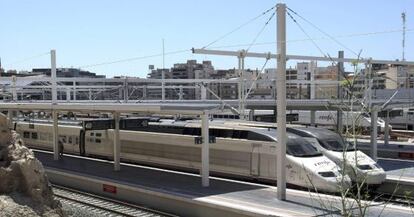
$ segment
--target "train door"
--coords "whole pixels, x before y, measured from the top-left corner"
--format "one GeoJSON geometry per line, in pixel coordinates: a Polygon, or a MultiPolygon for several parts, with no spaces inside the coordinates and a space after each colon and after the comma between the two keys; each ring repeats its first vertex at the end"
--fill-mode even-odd
{"type": "Polygon", "coordinates": [[[252,144],[251,161],[251,165],[250,174],[253,176],[259,176],[260,174],[260,149],[262,145],[260,144],[252,144]]]}
{"type": "Polygon", "coordinates": [[[82,129],[80,132],[79,139],[79,153],[81,156],[85,156],[85,130],[82,129]]]}

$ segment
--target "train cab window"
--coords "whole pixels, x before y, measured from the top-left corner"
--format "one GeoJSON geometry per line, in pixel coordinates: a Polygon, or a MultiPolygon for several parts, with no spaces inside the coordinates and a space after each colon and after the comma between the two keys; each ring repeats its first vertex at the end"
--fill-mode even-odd
{"type": "Polygon", "coordinates": [[[38,135],[37,132],[32,132],[31,138],[34,139],[38,139],[38,135]]]}
{"type": "Polygon", "coordinates": [[[30,132],[25,131],[23,134],[23,138],[30,138],[30,132]]]}
{"type": "Polygon", "coordinates": [[[237,139],[247,139],[248,135],[248,132],[247,131],[237,130],[233,130],[233,133],[232,138],[237,139]]]}
{"type": "Polygon", "coordinates": [[[102,135],[102,133],[96,133],[96,137],[101,137],[102,135]]]}
{"type": "Polygon", "coordinates": [[[272,139],[264,135],[262,135],[258,133],[250,131],[249,130],[247,138],[248,140],[263,141],[269,141],[269,142],[273,141],[272,139]]]}
{"type": "Polygon", "coordinates": [[[301,139],[289,138],[287,142],[287,152],[290,156],[291,155],[298,157],[308,157],[319,156],[323,154],[317,150],[313,145],[306,141],[307,140],[301,139]]]}

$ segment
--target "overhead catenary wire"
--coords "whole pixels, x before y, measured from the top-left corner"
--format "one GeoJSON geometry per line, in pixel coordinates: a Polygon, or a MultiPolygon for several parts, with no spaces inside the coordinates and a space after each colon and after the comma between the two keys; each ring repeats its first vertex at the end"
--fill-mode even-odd
{"type": "Polygon", "coordinates": [[[293,13],[300,18],[313,27],[323,34],[325,35],[333,41],[339,45],[352,53],[356,56],[358,56],[358,53],[348,47],[342,43],[326,32],[324,31],[316,25],[311,22],[291,9],[292,8],[287,7],[288,10],[293,13]]]}
{"type": "Polygon", "coordinates": [[[272,14],[265,23],[261,30],[260,30],[252,41],[249,45],[246,50],[246,54],[248,52],[254,43],[256,43],[256,41],[263,32],[269,23],[273,18],[275,16],[276,12],[273,12],[272,14]]]}
{"type": "Polygon", "coordinates": [[[88,68],[100,66],[105,65],[109,65],[118,63],[135,61],[145,59],[162,56],[165,55],[171,55],[181,53],[188,52],[192,51],[189,49],[181,49],[183,50],[179,50],[162,53],[144,56],[134,57],[130,58],[122,59],[111,61],[104,62],[93,64],[80,66],[77,68],[88,68]]]}
{"type": "Polygon", "coordinates": [[[271,11],[275,9],[276,5],[274,5],[274,6],[269,9],[268,9],[257,16],[256,16],[244,23],[235,28],[223,35],[214,40],[201,48],[204,49],[214,44],[230,35],[244,27],[258,19],[271,11]]]}
{"type": "Polygon", "coordinates": [[[304,29],[291,14],[287,11],[288,16],[292,19],[292,20],[299,28],[308,38],[312,43],[319,51],[325,58],[326,56],[326,55],[322,50],[317,44],[304,29]]]}
{"type": "Polygon", "coordinates": [[[31,60],[44,56],[49,55],[50,53],[50,51],[41,53],[28,57],[12,62],[7,65],[13,66],[13,65],[25,62],[31,60]]]}
{"type": "MultiPolygon", "coordinates": [[[[395,33],[399,33],[403,31],[404,30],[397,29],[399,30],[396,29],[392,30],[388,30],[372,32],[360,33],[355,33],[344,35],[340,35],[332,36],[335,38],[348,38],[365,36],[376,35],[386,34],[395,33]]],[[[315,41],[322,40],[331,40],[330,38],[326,37],[318,37],[316,38],[311,38],[297,39],[287,40],[286,43],[306,42],[307,41],[311,40],[315,41]]],[[[238,44],[210,47],[215,49],[222,48],[243,47],[251,45],[249,44],[251,43],[246,43],[242,44],[238,44]]],[[[272,42],[260,42],[252,44],[252,46],[270,45],[275,44],[276,44],[276,40],[272,42]]],[[[406,29],[406,33],[413,33],[414,32],[414,28],[410,29],[406,29]]]]}

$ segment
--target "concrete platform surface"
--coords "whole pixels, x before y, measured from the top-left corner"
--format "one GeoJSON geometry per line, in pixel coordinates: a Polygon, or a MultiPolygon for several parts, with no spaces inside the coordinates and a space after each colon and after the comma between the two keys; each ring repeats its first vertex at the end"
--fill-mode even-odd
{"type": "MultiPolygon", "coordinates": [[[[90,159],[77,156],[65,156],[60,160],[54,162],[52,153],[44,152],[35,152],[37,158],[42,162],[46,169],[58,170],[67,173],[79,174],[86,177],[91,177],[108,181],[124,184],[149,191],[155,194],[165,194],[188,200],[206,204],[221,209],[230,209],[237,210],[257,216],[340,216],[338,209],[341,205],[340,197],[336,196],[312,193],[304,191],[294,190],[289,189],[287,192],[287,201],[280,201],[276,199],[276,187],[217,178],[211,178],[210,183],[210,187],[204,188],[201,185],[201,178],[197,175],[121,163],[121,171],[113,172],[113,164],[109,161],[90,159]]],[[[385,207],[383,203],[371,202],[366,202],[369,207],[368,212],[368,216],[397,216],[401,217],[406,216],[413,216],[414,212],[408,207],[389,204],[385,207]]],[[[176,214],[182,213],[179,209],[176,214]]]]}

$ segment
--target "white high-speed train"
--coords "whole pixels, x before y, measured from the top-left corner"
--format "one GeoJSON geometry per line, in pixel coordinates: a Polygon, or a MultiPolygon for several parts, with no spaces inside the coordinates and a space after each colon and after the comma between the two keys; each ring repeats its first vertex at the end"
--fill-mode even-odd
{"type": "Polygon", "coordinates": [[[353,144],[347,141],[336,133],[326,129],[310,127],[294,127],[290,128],[287,128],[287,131],[303,137],[307,139],[320,151],[339,166],[344,169],[353,181],[370,185],[378,185],[384,182],[386,178],[386,173],[377,163],[364,153],[354,148],[353,144]]]}
{"type": "MultiPolygon", "coordinates": [[[[166,166],[180,169],[197,170],[201,167],[201,145],[195,143],[201,134],[200,121],[185,121],[163,120],[154,122],[144,118],[122,120],[120,133],[121,143],[121,159],[125,161],[166,166]]],[[[244,126],[232,121],[210,121],[210,136],[214,137],[215,143],[210,143],[210,169],[213,173],[222,174],[246,178],[274,182],[276,178],[276,167],[277,161],[276,157],[277,147],[276,133],[275,129],[244,126]]],[[[351,183],[349,176],[341,174],[340,169],[334,162],[325,156],[310,143],[301,137],[294,134],[288,133],[287,150],[287,180],[289,184],[320,191],[329,192],[338,192],[343,187],[349,187],[351,183]]],[[[79,125],[67,124],[59,124],[59,140],[64,144],[64,152],[88,156],[113,157],[113,130],[88,130],[88,124],[79,125]]],[[[38,148],[52,150],[52,123],[21,122],[16,123],[16,131],[20,133],[28,146],[38,148]]]]}
{"type": "MultiPolygon", "coordinates": [[[[344,111],[342,114],[342,125],[352,127],[354,123],[358,128],[360,128],[367,130],[371,129],[371,117],[367,114],[363,112],[359,112],[344,111]]],[[[319,126],[336,127],[337,121],[337,111],[315,111],[315,125],[319,126]]],[[[298,124],[311,125],[311,111],[290,111],[286,113],[298,114],[298,120],[290,122],[293,124],[298,124]]],[[[385,128],[385,121],[379,117],[377,120],[377,126],[380,132],[383,132],[385,128]]]]}
{"type": "MultiPolygon", "coordinates": [[[[364,153],[362,151],[358,150],[350,143],[344,140],[341,136],[334,132],[325,128],[305,127],[298,125],[288,125],[287,130],[286,131],[300,136],[313,144],[315,148],[316,148],[340,167],[345,169],[346,174],[350,177],[352,181],[372,185],[377,185],[383,183],[386,178],[386,173],[377,163],[364,153]]],[[[244,122],[243,125],[255,127],[272,128],[276,128],[275,124],[259,122],[244,122]]]]}

